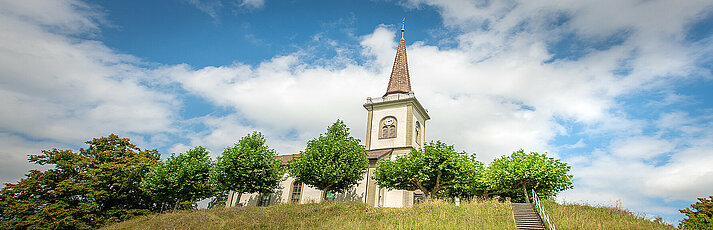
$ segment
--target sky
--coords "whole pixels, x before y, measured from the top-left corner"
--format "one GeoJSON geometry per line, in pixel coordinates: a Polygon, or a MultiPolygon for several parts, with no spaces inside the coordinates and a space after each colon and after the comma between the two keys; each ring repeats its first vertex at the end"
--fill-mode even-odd
{"type": "Polygon", "coordinates": [[[368,97],[379,97],[385,92],[398,41],[403,17],[412,89],[433,120],[426,122],[426,140],[441,140],[478,157],[483,163],[520,149],[544,153],[570,164],[575,188],[558,194],[558,201],[603,206],[620,205],[640,215],[660,216],[672,224],[684,217],[677,211],[713,192],[713,1],[621,0],[481,0],[330,1],[216,0],[127,0],[123,1],[41,0],[0,0],[0,141],[0,180],[4,183],[16,182],[37,165],[27,162],[27,155],[54,148],[79,150],[87,140],[116,133],[143,148],[158,149],[163,157],[200,145],[209,148],[213,157],[251,131],[260,131],[280,154],[297,153],[338,118],[345,121],[354,137],[364,140],[367,111],[362,107],[368,97]]]}

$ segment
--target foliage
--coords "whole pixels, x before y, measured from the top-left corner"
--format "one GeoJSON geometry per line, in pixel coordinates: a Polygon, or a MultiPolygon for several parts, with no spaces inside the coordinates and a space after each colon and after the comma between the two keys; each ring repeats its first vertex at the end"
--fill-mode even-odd
{"type": "Polygon", "coordinates": [[[686,229],[713,229],[713,196],[709,196],[708,198],[698,198],[698,202],[692,204],[690,208],[679,210],[679,211],[687,216],[679,224],[679,228],[686,229]]]}
{"type": "Polygon", "coordinates": [[[536,152],[526,153],[521,149],[508,156],[504,156],[492,161],[485,172],[486,182],[492,191],[510,197],[517,201],[525,201],[529,202],[529,195],[530,189],[534,189],[540,198],[544,199],[553,197],[559,192],[573,187],[572,175],[568,174],[570,166],[558,160],[536,152]]]}
{"type": "MultiPolygon", "coordinates": [[[[382,160],[377,167],[373,177],[379,186],[391,189],[412,190],[420,189],[428,200],[442,189],[458,185],[461,189],[466,190],[471,188],[476,189],[477,185],[478,173],[482,168],[482,164],[467,156],[465,152],[456,152],[453,146],[438,141],[428,143],[424,148],[417,150],[415,149],[407,155],[401,156],[394,160],[382,160]]],[[[459,191],[453,190],[454,194],[459,191]]]]}
{"type": "Polygon", "coordinates": [[[356,184],[363,176],[368,166],[368,160],[363,146],[359,144],[360,140],[350,136],[349,129],[341,120],[338,120],[327,128],[327,132],[309,141],[305,150],[292,160],[289,168],[290,172],[296,179],[316,188],[323,191],[325,195],[328,191],[337,192],[342,192],[356,184]]]}
{"type": "Polygon", "coordinates": [[[488,197],[488,187],[485,181],[484,174],[485,176],[485,167],[482,162],[477,160],[475,154],[473,154],[470,159],[475,165],[471,172],[473,175],[471,179],[466,183],[462,183],[456,184],[452,186],[448,186],[442,189],[439,193],[434,195],[439,197],[450,198],[457,197],[467,199],[475,199],[484,197],[488,197]]]}
{"type": "Polygon", "coordinates": [[[129,139],[112,134],[107,137],[97,138],[86,142],[90,147],[74,152],[70,150],[44,150],[40,155],[30,155],[29,161],[39,165],[54,166],[46,171],[32,170],[17,184],[8,183],[0,192],[0,229],[87,229],[96,228],[103,225],[128,219],[134,216],[147,214],[156,209],[156,204],[144,193],[139,188],[141,177],[159,162],[159,153],[155,150],[143,150],[130,143],[129,139]]]}
{"type": "Polygon", "coordinates": [[[215,164],[214,170],[211,175],[214,181],[222,191],[234,191],[239,194],[238,201],[243,193],[270,193],[277,187],[282,179],[283,173],[280,161],[274,157],[277,155],[275,150],[269,148],[263,135],[256,131],[241,138],[234,146],[225,148],[221,156],[219,156],[215,164]]]}
{"type": "MultiPolygon", "coordinates": [[[[204,147],[198,146],[183,153],[177,154],[172,154],[169,158],[162,162],[156,167],[152,168],[150,172],[146,174],[141,183],[141,189],[148,194],[155,200],[165,204],[170,203],[174,203],[174,211],[181,202],[187,202],[193,204],[199,200],[210,197],[213,193],[213,189],[209,179],[212,163],[208,155],[208,151],[204,147]]],[[[161,207],[164,209],[168,207],[161,207]]]]}

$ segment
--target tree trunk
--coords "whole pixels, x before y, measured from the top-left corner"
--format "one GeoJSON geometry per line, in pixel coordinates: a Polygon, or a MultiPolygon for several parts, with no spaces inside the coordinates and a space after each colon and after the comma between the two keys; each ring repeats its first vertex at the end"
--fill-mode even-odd
{"type": "Polygon", "coordinates": [[[525,197],[527,203],[531,203],[529,198],[527,189],[525,185],[526,184],[522,184],[522,186],[525,197]]]}
{"type": "Polygon", "coordinates": [[[332,184],[328,186],[323,189],[321,195],[321,202],[325,202],[326,201],[326,197],[327,193],[333,184],[332,184]]]}
{"type": "Polygon", "coordinates": [[[177,198],[174,206],[173,211],[175,213],[179,204],[180,200],[178,199],[177,198]]]}
{"type": "Polygon", "coordinates": [[[426,191],[421,191],[424,192],[424,203],[431,203],[432,201],[432,193],[430,193],[426,191]]]}
{"type": "Polygon", "coordinates": [[[239,195],[238,196],[237,199],[235,203],[237,204],[240,203],[241,195],[242,197],[242,192],[241,192],[237,194],[239,195]]]}

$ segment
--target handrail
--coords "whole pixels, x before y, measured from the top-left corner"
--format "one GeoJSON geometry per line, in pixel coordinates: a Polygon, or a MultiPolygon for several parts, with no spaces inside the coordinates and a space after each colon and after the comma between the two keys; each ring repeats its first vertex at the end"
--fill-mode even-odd
{"type": "Polygon", "coordinates": [[[533,188],[532,193],[534,206],[537,213],[546,225],[547,229],[552,230],[557,230],[557,228],[553,221],[548,214],[545,208],[542,204],[534,189],[533,188]]]}

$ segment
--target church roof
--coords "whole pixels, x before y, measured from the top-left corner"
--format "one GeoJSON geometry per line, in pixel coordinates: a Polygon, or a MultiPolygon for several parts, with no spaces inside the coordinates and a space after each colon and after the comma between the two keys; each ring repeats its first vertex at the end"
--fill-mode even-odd
{"type": "MultiPolygon", "coordinates": [[[[366,151],[368,160],[369,159],[378,159],[394,151],[393,150],[392,148],[385,148],[387,149],[368,150],[366,151]]],[[[300,155],[301,154],[288,154],[284,155],[276,155],[275,158],[279,160],[280,160],[282,165],[288,165],[292,159],[300,155]]]]}
{"type": "Polygon", "coordinates": [[[401,38],[399,42],[396,55],[386,93],[384,96],[391,94],[398,93],[409,93],[411,90],[410,79],[408,67],[407,57],[404,36],[404,29],[402,24],[402,33],[401,38]]]}
{"type": "Polygon", "coordinates": [[[281,164],[284,165],[288,165],[291,160],[295,157],[299,156],[301,154],[290,154],[286,155],[279,155],[275,156],[276,159],[281,160],[281,164]]]}
{"type": "Polygon", "coordinates": [[[388,148],[386,149],[368,150],[367,155],[369,160],[374,159],[378,159],[394,151],[393,150],[392,148],[388,148]]]}

